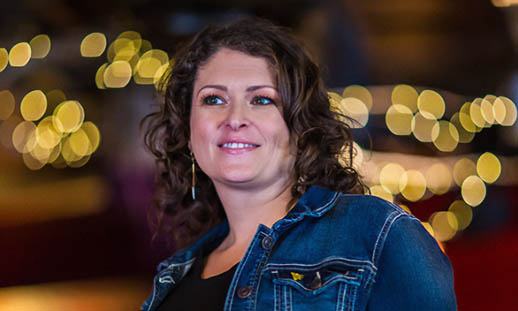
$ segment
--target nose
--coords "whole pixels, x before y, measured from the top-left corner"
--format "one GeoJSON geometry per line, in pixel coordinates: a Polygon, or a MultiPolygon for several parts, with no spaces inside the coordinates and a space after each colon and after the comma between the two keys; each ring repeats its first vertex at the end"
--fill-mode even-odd
{"type": "Polygon", "coordinates": [[[230,105],[225,123],[225,125],[234,131],[247,127],[249,123],[247,115],[246,107],[242,107],[245,106],[238,103],[230,105]]]}

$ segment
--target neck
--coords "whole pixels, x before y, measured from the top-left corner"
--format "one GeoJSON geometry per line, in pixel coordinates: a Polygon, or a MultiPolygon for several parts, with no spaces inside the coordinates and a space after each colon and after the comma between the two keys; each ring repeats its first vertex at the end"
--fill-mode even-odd
{"type": "Polygon", "coordinates": [[[230,233],[220,247],[223,248],[229,248],[233,246],[247,246],[255,233],[259,224],[271,227],[278,220],[284,217],[288,212],[290,208],[288,205],[292,198],[291,191],[292,183],[279,181],[279,184],[275,184],[260,190],[254,189],[238,188],[221,184],[215,184],[217,192],[225,211],[229,223],[230,233]]]}

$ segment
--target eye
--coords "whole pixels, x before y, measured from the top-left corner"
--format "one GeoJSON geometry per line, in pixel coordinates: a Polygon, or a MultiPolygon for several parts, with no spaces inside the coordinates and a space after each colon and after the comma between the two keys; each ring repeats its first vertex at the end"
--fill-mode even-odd
{"type": "Polygon", "coordinates": [[[224,101],[219,97],[215,95],[207,95],[209,96],[205,96],[202,100],[203,104],[210,105],[219,105],[224,104],[224,101]]]}
{"type": "Polygon", "coordinates": [[[257,96],[252,99],[252,104],[255,105],[267,105],[271,104],[275,105],[276,104],[274,100],[268,97],[264,96],[257,96]]]}

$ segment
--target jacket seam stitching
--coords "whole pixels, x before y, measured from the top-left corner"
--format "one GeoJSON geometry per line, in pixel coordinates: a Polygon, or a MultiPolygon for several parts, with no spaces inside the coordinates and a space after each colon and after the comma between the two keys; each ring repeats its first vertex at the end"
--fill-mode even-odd
{"type": "Polygon", "coordinates": [[[376,268],[378,265],[378,260],[380,255],[383,248],[384,243],[393,224],[405,214],[401,213],[397,211],[394,211],[387,217],[377,238],[374,246],[374,250],[371,259],[371,260],[376,268]]]}

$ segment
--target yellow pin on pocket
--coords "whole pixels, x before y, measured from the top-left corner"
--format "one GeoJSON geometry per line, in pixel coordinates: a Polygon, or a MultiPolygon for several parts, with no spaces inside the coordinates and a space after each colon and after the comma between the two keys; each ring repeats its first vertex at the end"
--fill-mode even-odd
{"type": "Polygon", "coordinates": [[[290,272],[293,280],[295,280],[295,281],[303,279],[304,275],[294,272],[290,272]]]}

